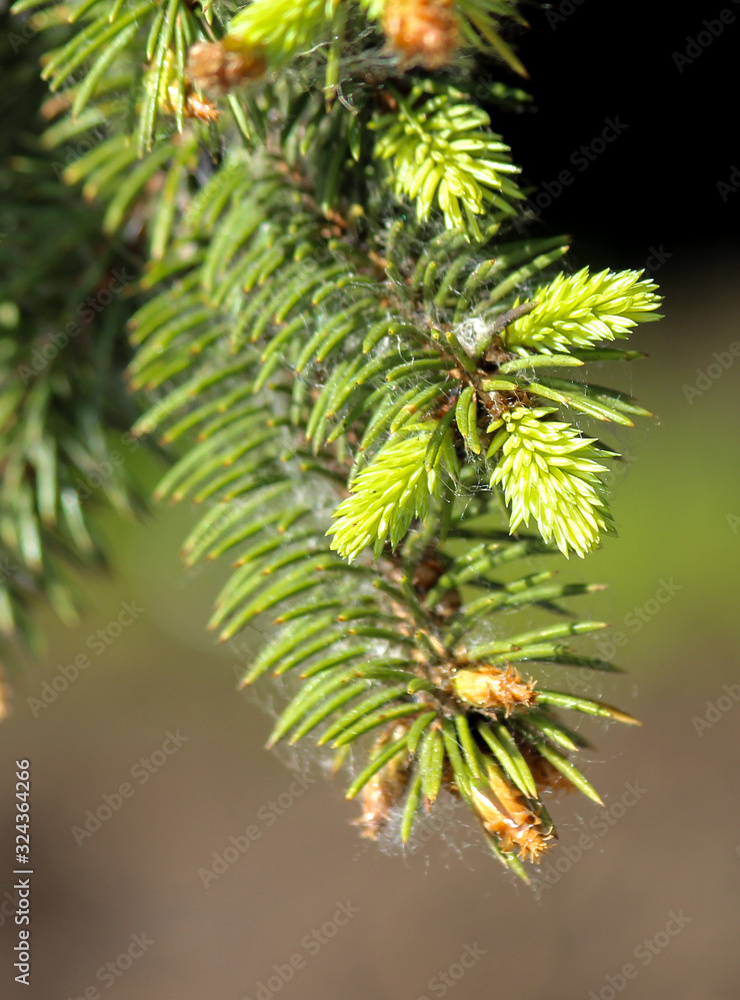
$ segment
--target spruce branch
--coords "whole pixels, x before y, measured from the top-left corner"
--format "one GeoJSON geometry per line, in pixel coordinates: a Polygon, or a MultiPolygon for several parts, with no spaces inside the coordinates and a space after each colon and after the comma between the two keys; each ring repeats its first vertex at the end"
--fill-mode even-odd
{"type": "Polygon", "coordinates": [[[599,476],[609,470],[599,461],[613,454],[594,446],[594,440],[582,437],[577,430],[567,423],[545,419],[556,411],[548,408],[530,409],[521,407],[509,411],[488,429],[501,428],[489,447],[489,456],[501,449],[501,455],[491,478],[491,486],[502,483],[507,503],[511,506],[510,529],[513,533],[522,522],[526,526],[534,517],[545,542],[553,539],[565,556],[572,550],[582,557],[597,545],[602,533],[613,531],[613,523],[606,503],[604,486],[599,476]]]}
{"type": "Polygon", "coordinates": [[[336,521],[327,533],[334,536],[331,547],[351,562],[370,544],[377,559],[388,539],[393,550],[408,532],[412,519],[426,519],[430,497],[439,500],[444,470],[457,467],[457,461],[449,432],[449,425],[427,421],[402,428],[387,442],[370,464],[359,472],[350,483],[352,494],[340,504],[334,514],[336,521]]]}
{"type": "Polygon", "coordinates": [[[512,203],[523,196],[509,176],[519,171],[511,162],[509,148],[498,135],[489,131],[490,118],[484,110],[470,103],[462,92],[450,86],[444,87],[428,83],[413,88],[407,99],[395,92],[399,111],[376,118],[371,127],[381,132],[374,149],[375,156],[392,162],[392,183],[397,194],[415,200],[419,221],[428,220],[433,203],[442,210],[447,229],[469,232],[477,241],[483,238],[477,218],[494,206],[507,216],[515,213],[512,203]]]}
{"type": "Polygon", "coordinates": [[[574,349],[588,349],[603,341],[625,338],[638,323],[658,320],[662,317],[655,312],[662,300],[656,293],[657,285],[648,279],[641,279],[642,272],[634,271],[611,272],[607,269],[591,276],[587,266],[571,276],[560,274],[548,285],[538,289],[532,297],[535,307],[508,325],[502,335],[503,344],[507,349],[523,354],[532,351],[547,353],[564,353],[574,349]]]}
{"type": "MultiPolygon", "coordinates": [[[[110,121],[112,134],[66,168],[65,179],[101,204],[108,236],[131,234],[149,262],[140,288],[148,298],[130,322],[129,384],[146,409],[133,428],[139,438],[155,434],[174,457],[156,492],[160,500],[195,502],[205,511],[183,546],[187,564],[226,557],[233,563],[208,625],[227,643],[256,621],[271,626],[271,637],[245,665],[245,686],[269,674],[285,678],[290,694],[269,742],[308,740],[333,751],[336,767],[354,758],[347,797],[361,799],[361,831],[371,838],[390,830],[407,843],[417,821],[446,792],[472,810],[494,855],[518,875],[552,846],[556,831],[543,799],[549,789],[572,786],[597,803],[599,796],[572,760],[586,743],[560,716],[572,712],[633,724],[636,720],[610,705],[546,687],[539,668],[554,665],[609,672],[618,669],[576,646],[604,623],[572,618],[567,602],[602,589],[596,584],[563,584],[541,561],[571,551],[584,556],[612,527],[602,476],[611,453],[560,417],[562,409],[624,426],[649,413],[624,393],[567,377],[593,361],[634,359],[638,353],[598,347],[656,316],[657,288],[637,272],[561,275],[563,239],[512,239],[510,224],[521,198],[507,144],[490,129],[490,114],[470,97],[476,49],[493,48],[520,69],[498,34],[499,22],[515,12],[506,0],[271,3],[254,0],[223,25],[213,10],[169,0],[154,4],[78,0],[67,39],[53,51],[44,71],[59,96],[46,144],[56,149],[110,121]],[[366,19],[380,20],[396,59],[381,51],[366,19]],[[456,86],[424,73],[454,63],[456,86]],[[416,201],[415,219],[388,196],[416,201]]],[[[44,548],[47,536],[24,535],[28,510],[37,524],[51,517],[50,496],[85,457],[55,409],[51,420],[15,453],[11,417],[5,484],[17,490],[19,551],[44,548]]],[[[91,390],[73,371],[65,389],[85,401],[91,390]]],[[[519,98],[503,84],[490,93],[504,107],[519,98]]],[[[43,413],[53,385],[28,395],[43,413]]],[[[69,535],[82,548],[78,520],[69,535]]]]}

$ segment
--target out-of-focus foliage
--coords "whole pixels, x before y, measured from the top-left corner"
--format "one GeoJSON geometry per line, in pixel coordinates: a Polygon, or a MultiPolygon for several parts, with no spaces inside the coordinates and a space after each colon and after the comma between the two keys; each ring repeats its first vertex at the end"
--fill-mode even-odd
{"type": "Polygon", "coordinates": [[[90,516],[102,503],[128,514],[142,505],[128,479],[124,457],[139,445],[127,432],[134,409],[124,390],[121,373],[129,352],[123,331],[137,274],[118,248],[102,236],[100,207],[86,204],[59,179],[65,165],[43,145],[40,137],[45,125],[40,109],[47,96],[35,63],[43,49],[31,34],[24,38],[5,15],[0,41],[6,85],[0,141],[0,500],[0,630],[6,655],[17,641],[36,642],[32,611],[40,598],[49,601],[65,621],[74,618],[77,601],[67,579],[69,566],[104,565],[104,556],[90,516]]]}

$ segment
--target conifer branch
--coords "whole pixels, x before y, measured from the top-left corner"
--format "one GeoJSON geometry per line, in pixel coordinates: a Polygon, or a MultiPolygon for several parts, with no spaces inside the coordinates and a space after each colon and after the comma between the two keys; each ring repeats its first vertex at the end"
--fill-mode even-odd
{"type": "Polygon", "coordinates": [[[398,112],[377,118],[371,125],[381,133],[375,147],[375,155],[382,159],[392,159],[393,167],[392,179],[396,194],[416,200],[418,220],[426,221],[435,202],[443,213],[446,227],[451,230],[469,231],[477,241],[483,239],[477,218],[494,207],[505,215],[516,214],[511,202],[524,197],[510,177],[519,170],[511,162],[508,147],[497,134],[489,132],[490,118],[485,111],[465,100],[465,95],[453,88],[436,86],[427,81],[425,85],[414,88],[407,99],[396,93],[398,112]]]}
{"type": "Polygon", "coordinates": [[[565,353],[574,348],[588,349],[601,342],[627,337],[638,323],[658,320],[662,317],[655,312],[661,300],[656,294],[657,285],[648,279],[640,280],[642,272],[626,271],[616,273],[606,270],[591,276],[587,267],[570,276],[560,274],[547,286],[539,288],[533,297],[534,307],[508,325],[502,338],[505,348],[523,354],[530,351],[545,353],[565,353]]]}
{"type": "Polygon", "coordinates": [[[555,411],[551,409],[530,409],[522,407],[508,412],[488,428],[489,432],[498,426],[502,427],[489,447],[489,456],[501,449],[502,455],[491,477],[491,486],[502,483],[507,501],[511,508],[510,530],[514,531],[522,522],[526,527],[534,517],[545,542],[553,539],[565,556],[571,549],[582,557],[598,544],[602,533],[613,531],[613,524],[604,496],[605,490],[599,475],[609,470],[598,461],[610,454],[594,446],[593,439],[584,438],[570,424],[545,419],[555,411]]]}
{"type": "MultiPolygon", "coordinates": [[[[515,89],[493,86],[489,110],[470,97],[475,51],[493,49],[521,73],[524,69],[498,33],[501,19],[518,15],[509,0],[391,0],[375,2],[251,0],[227,24],[216,7],[181,4],[75,0],[67,36],[50,54],[43,70],[60,101],[45,142],[53,150],[109,121],[113,133],[65,168],[65,180],[100,203],[106,232],[146,253],[145,300],[130,322],[129,385],[145,407],[133,430],[140,439],[155,435],[174,457],[156,497],[203,504],[204,514],[184,544],[185,562],[228,557],[234,564],[209,623],[223,643],[258,620],[276,628],[245,669],[244,685],[270,674],[292,678],[292,694],[268,741],[308,739],[354,761],[347,798],[361,798],[360,826],[367,837],[392,829],[404,843],[444,790],[472,809],[495,856],[519,875],[551,846],[556,831],[542,799],[545,790],[570,785],[601,801],[571,759],[585,742],[559,715],[571,711],[632,724],[636,720],[610,705],[544,687],[539,667],[554,664],[603,671],[617,668],[568,644],[604,625],[572,618],[563,602],[602,588],[562,582],[531,558],[588,553],[613,526],[602,476],[613,453],[576,428],[568,414],[626,426],[649,412],[624,393],[567,377],[594,361],[634,359],[639,354],[603,346],[657,315],[656,286],[636,272],[564,275],[562,239],[514,239],[511,224],[522,196],[512,177],[518,172],[491,116],[518,99],[515,89]],[[455,64],[455,83],[426,73],[455,64]],[[390,197],[415,201],[415,218],[390,197]],[[128,114],[112,113],[123,96],[128,114]]],[[[15,546],[30,570],[47,539],[31,529],[57,530],[66,479],[87,460],[76,425],[54,401],[58,381],[26,394],[13,386],[33,434],[26,440],[7,415],[5,479],[16,496],[15,546]]],[[[62,383],[77,405],[93,395],[85,366],[62,383]]],[[[102,404],[95,412],[95,447],[115,420],[102,404]]],[[[123,507],[129,494],[114,478],[102,492],[123,507]]],[[[71,542],[85,548],[80,518],[66,517],[71,542]]]]}
{"type": "Polygon", "coordinates": [[[430,496],[439,500],[444,468],[455,468],[457,461],[449,430],[449,424],[428,422],[402,427],[384,446],[369,465],[360,471],[351,482],[352,495],[340,504],[334,515],[337,520],[328,533],[335,535],[331,546],[351,562],[370,544],[376,557],[380,555],[387,539],[394,550],[407,533],[413,519],[423,520],[427,517],[430,496]]]}

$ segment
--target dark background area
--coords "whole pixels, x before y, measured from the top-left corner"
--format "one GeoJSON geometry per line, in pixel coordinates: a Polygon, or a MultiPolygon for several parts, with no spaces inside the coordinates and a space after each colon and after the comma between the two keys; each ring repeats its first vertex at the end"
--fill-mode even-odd
{"type": "Polygon", "coordinates": [[[729,180],[733,164],[740,166],[737,119],[737,67],[740,36],[740,3],[726,2],[679,4],[627,2],[608,5],[597,0],[565,1],[542,8],[525,8],[532,29],[518,37],[519,54],[532,75],[526,87],[534,95],[534,112],[505,121],[505,133],[526,178],[536,185],[555,181],[561,170],[570,169],[576,179],[544,212],[548,230],[573,234],[585,260],[597,254],[614,266],[639,266],[629,254],[663,244],[669,252],[716,241],[736,241],[740,216],[740,193],[723,201],[715,184],[729,180]],[[618,118],[629,127],[583,171],[572,167],[570,155],[600,135],[607,118],[618,118]],[[690,40],[706,33],[705,20],[721,24],[723,31],[690,63],[675,59],[675,54],[685,55],[690,40]],[[721,10],[729,10],[736,19],[728,25],[718,20],[721,10]]]}

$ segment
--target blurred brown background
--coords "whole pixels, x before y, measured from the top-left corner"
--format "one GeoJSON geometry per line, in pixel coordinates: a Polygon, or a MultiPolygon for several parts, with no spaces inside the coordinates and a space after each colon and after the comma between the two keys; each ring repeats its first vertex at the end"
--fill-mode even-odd
{"type": "Polygon", "coordinates": [[[565,575],[610,582],[606,593],[578,600],[578,614],[609,620],[626,641],[615,657],[630,673],[591,689],[642,718],[644,728],[587,726],[596,743],[586,771],[605,798],[606,811],[573,794],[551,804],[562,837],[539,873],[539,887],[529,891],[508,876],[467,827],[453,821],[414,852],[388,854],[359,839],[339,781],[323,781],[318,763],[302,764],[303,783],[262,745],[271,723],[262,707],[236,692],[235,671],[247,654],[215,647],[203,630],[220,571],[183,576],[176,553],[190,517],[188,510],[162,510],[148,525],[107,524],[114,551],[115,580],[88,579],[90,613],[75,630],[49,623],[50,651],[18,681],[12,716],[0,725],[0,900],[12,897],[12,819],[7,806],[13,790],[15,759],[31,759],[33,784],[33,986],[13,984],[10,954],[16,931],[0,905],[1,994],[50,1000],[111,995],[112,1000],[245,1000],[381,997],[391,1000],[498,997],[558,1000],[669,997],[673,1000],[735,1000],[738,980],[737,916],[740,885],[740,812],[736,788],[739,705],[740,675],[736,658],[740,539],[740,473],[737,456],[740,361],[729,349],[739,339],[738,255],[716,245],[700,252],[677,251],[656,274],[667,296],[666,320],[643,328],[634,341],[651,359],[609,373],[610,380],[632,390],[660,416],[616,440],[636,458],[617,486],[615,509],[621,535],[584,563],[571,559],[565,575]],[[31,700],[82,652],[92,661],[46,708],[31,700]],[[119,805],[91,836],[79,835],[88,814],[106,803],[119,805]],[[685,393],[715,361],[714,351],[730,366],[711,370],[699,395],[685,393]],[[143,610],[113,637],[123,601],[143,610]],[[217,879],[202,875],[225,850],[228,859],[217,879]],[[114,798],[123,782],[133,790],[128,798],[114,798]],[[229,854],[230,836],[247,849],[229,854]],[[174,750],[167,733],[186,739],[174,750]],[[111,641],[99,651],[98,629],[111,641]]]}

